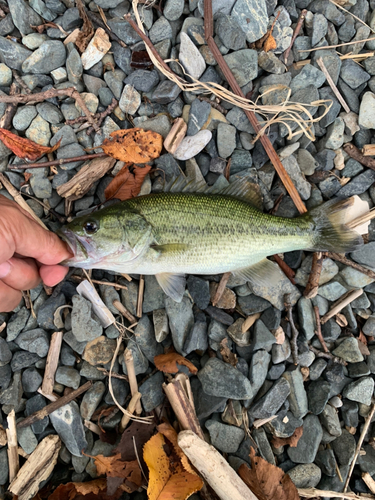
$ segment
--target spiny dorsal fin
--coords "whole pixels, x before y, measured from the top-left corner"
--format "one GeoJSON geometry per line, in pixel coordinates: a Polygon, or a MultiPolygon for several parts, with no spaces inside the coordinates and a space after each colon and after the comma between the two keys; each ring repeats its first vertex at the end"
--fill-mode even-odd
{"type": "Polygon", "coordinates": [[[213,186],[209,186],[203,181],[199,181],[180,175],[174,180],[168,183],[165,187],[164,192],[174,192],[216,194],[220,194],[233,197],[242,200],[260,210],[263,209],[261,192],[258,185],[250,181],[245,177],[239,177],[229,184],[228,183],[223,175],[219,177],[213,186]],[[225,181],[225,187],[223,187],[224,182],[225,181]]]}

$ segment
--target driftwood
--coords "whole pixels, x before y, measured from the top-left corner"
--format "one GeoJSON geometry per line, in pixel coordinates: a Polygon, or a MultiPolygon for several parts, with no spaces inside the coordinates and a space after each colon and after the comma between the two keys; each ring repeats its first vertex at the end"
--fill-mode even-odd
{"type": "Polygon", "coordinates": [[[216,449],[197,436],[194,432],[187,430],[179,433],[178,438],[178,444],[198,471],[216,493],[221,500],[259,500],[250,490],[234,470],[216,449]]]}
{"type": "Polygon", "coordinates": [[[58,454],[61,447],[61,443],[60,438],[56,435],[47,435],[39,444],[19,471],[17,475],[10,485],[8,490],[13,494],[18,496],[19,500],[28,500],[36,495],[39,489],[39,484],[48,478],[54,468],[58,458],[58,454]]]}
{"type": "Polygon", "coordinates": [[[44,394],[52,394],[55,381],[55,375],[58,365],[63,335],[62,331],[52,333],[51,340],[46,362],[45,372],[41,389],[44,394]]]}

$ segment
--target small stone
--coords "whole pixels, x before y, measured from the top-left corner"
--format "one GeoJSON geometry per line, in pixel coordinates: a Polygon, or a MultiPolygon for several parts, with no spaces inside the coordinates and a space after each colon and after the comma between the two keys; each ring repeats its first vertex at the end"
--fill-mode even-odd
{"type": "Polygon", "coordinates": [[[259,350],[252,355],[249,369],[249,373],[248,377],[250,381],[253,392],[253,396],[255,397],[266,379],[271,358],[270,354],[269,354],[264,350],[259,350]]]}
{"type": "Polygon", "coordinates": [[[285,361],[290,357],[291,353],[291,349],[289,340],[286,337],[283,343],[284,344],[274,344],[272,347],[272,363],[277,364],[285,361]]]}
{"type": "Polygon", "coordinates": [[[208,130],[202,130],[193,136],[187,137],[184,138],[175,152],[174,157],[179,160],[187,160],[197,155],[208,144],[212,137],[212,133],[208,130]]]}
{"type": "Polygon", "coordinates": [[[207,420],[204,426],[208,429],[212,446],[225,453],[236,453],[241,443],[245,436],[244,431],[238,427],[230,425],[226,425],[216,421],[212,420],[207,420]]]}
{"type": "Polygon", "coordinates": [[[52,135],[50,129],[50,124],[39,115],[37,115],[32,121],[30,125],[25,134],[27,138],[43,146],[48,146],[52,135]]]}
{"type": "Polygon", "coordinates": [[[77,390],[80,385],[81,376],[78,371],[73,368],[66,366],[58,366],[55,377],[55,381],[67,387],[70,387],[77,390]]]}
{"type": "Polygon", "coordinates": [[[180,18],[183,12],[184,8],[184,0],[167,0],[163,9],[163,13],[166,18],[170,21],[175,21],[180,18]]]}
{"type": "Polygon", "coordinates": [[[23,450],[26,454],[30,454],[34,451],[38,444],[38,441],[30,426],[26,426],[28,427],[18,428],[17,431],[17,439],[19,444],[23,450]]]}
{"type": "Polygon", "coordinates": [[[11,85],[12,81],[12,73],[10,68],[4,64],[0,62],[0,86],[4,86],[6,87],[11,85]]]}
{"type": "Polygon", "coordinates": [[[13,125],[15,129],[19,131],[23,131],[27,129],[30,125],[32,121],[37,115],[36,106],[24,106],[20,108],[19,107],[13,119],[13,125]]]}
{"type": "Polygon", "coordinates": [[[230,365],[223,362],[216,358],[210,358],[205,365],[203,369],[199,371],[197,375],[202,385],[203,391],[208,395],[226,398],[236,399],[249,399],[253,396],[251,385],[248,379],[239,371],[230,365]]]}
{"type": "Polygon", "coordinates": [[[301,418],[305,416],[308,411],[308,401],[306,392],[304,386],[303,378],[299,368],[293,370],[284,372],[285,373],[281,376],[288,381],[290,388],[290,393],[288,399],[290,406],[290,410],[296,418],[301,418]]]}
{"type": "MultiPolygon", "coordinates": [[[[141,351],[139,347],[132,337],[127,344],[127,348],[131,353],[133,357],[135,374],[137,375],[146,372],[149,366],[149,363],[147,359],[141,351]]],[[[123,356],[122,358],[122,365],[124,373],[127,374],[127,368],[123,356]]]]}
{"type": "Polygon", "coordinates": [[[252,347],[254,352],[260,349],[265,349],[269,348],[276,343],[276,338],[269,330],[259,318],[255,323],[254,328],[252,339],[252,347]]]}
{"type": "Polygon", "coordinates": [[[12,358],[12,354],[10,350],[6,341],[1,336],[0,339],[0,367],[6,365],[10,362],[12,358]]]}
{"type": "Polygon", "coordinates": [[[236,20],[232,17],[224,14],[220,14],[217,18],[215,27],[215,31],[218,36],[227,49],[236,50],[242,49],[246,47],[246,38],[245,34],[239,26],[236,20]]]}
{"type": "Polygon", "coordinates": [[[103,382],[99,381],[94,383],[92,387],[84,394],[80,407],[81,418],[85,419],[90,420],[93,414],[100,403],[104,394],[105,390],[105,386],[103,382]]]}
{"type": "Polygon", "coordinates": [[[227,330],[227,332],[230,337],[235,343],[241,347],[250,346],[250,330],[242,331],[242,328],[245,321],[243,318],[240,318],[234,322],[227,330]]]}
{"type": "Polygon", "coordinates": [[[116,346],[116,339],[109,339],[103,335],[88,342],[83,353],[82,358],[90,364],[94,366],[99,365],[107,364],[112,360],[113,356],[116,346]]]}
{"type": "Polygon", "coordinates": [[[58,108],[54,105],[48,102],[44,102],[36,105],[36,107],[37,111],[42,118],[46,121],[51,124],[56,124],[61,123],[64,119],[64,118],[62,114],[58,108]]]}
{"type": "Polygon", "coordinates": [[[346,386],[343,392],[343,396],[349,400],[358,402],[367,405],[371,405],[371,400],[374,390],[374,380],[370,377],[363,377],[353,382],[346,386]]]}
{"type": "Polygon", "coordinates": [[[34,53],[24,47],[20,44],[7,39],[0,35],[0,50],[2,57],[2,62],[10,68],[19,71],[21,70],[23,62],[31,55],[34,53]]]}
{"type": "Polygon", "coordinates": [[[244,33],[245,33],[247,41],[250,43],[257,41],[266,33],[268,26],[268,17],[266,4],[265,0],[256,1],[254,0],[237,0],[231,12],[231,17],[237,22],[244,33]]]}
{"type": "Polygon", "coordinates": [[[165,114],[160,114],[154,117],[143,121],[139,123],[139,127],[145,130],[150,130],[158,133],[162,135],[165,140],[171,128],[171,124],[168,118],[165,114]]]}
{"type": "Polygon", "coordinates": [[[37,329],[23,332],[19,334],[15,340],[15,343],[22,349],[37,354],[41,357],[45,357],[47,355],[49,348],[49,339],[47,333],[42,329],[39,328],[37,329]]]}
{"type": "Polygon", "coordinates": [[[158,406],[163,403],[164,397],[162,386],[164,382],[164,377],[161,372],[157,372],[142,384],[140,385],[138,390],[142,395],[141,400],[143,408],[145,412],[150,412],[158,406]]]}
{"type": "Polygon", "coordinates": [[[55,430],[71,454],[78,457],[82,457],[82,451],[86,450],[87,444],[85,432],[77,403],[74,401],[56,410],[50,414],[50,420],[55,430]]]}
{"type": "Polygon", "coordinates": [[[55,40],[47,40],[24,61],[22,65],[22,69],[23,73],[31,73],[36,74],[38,73],[47,74],[65,64],[66,56],[66,50],[64,45],[62,42],[55,40]]]}
{"type": "Polygon", "coordinates": [[[301,171],[296,159],[293,155],[283,160],[282,163],[285,168],[293,181],[302,199],[305,200],[309,199],[311,195],[311,186],[309,182],[305,178],[301,171]]]}
{"type": "Polygon", "coordinates": [[[168,317],[174,348],[181,354],[183,354],[183,347],[186,341],[188,334],[194,323],[194,319],[191,302],[187,297],[183,297],[182,301],[179,304],[169,297],[165,298],[165,307],[168,317]]]}
{"type": "Polygon", "coordinates": [[[190,274],[187,280],[187,288],[194,302],[199,309],[203,310],[207,308],[210,302],[210,297],[209,282],[201,278],[196,277],[190,274]]]}
{"type": "Polygon", "coordinates": [[[82,342],[93,340],[102,335],[103,328],[96,320],[92,318],[91,303],[79,295],[73,297],[72,301],[73,303],[73,309],[71,315],[72,327],[72,331],[77,341],[82,342]]]}
{"type": "MultiPolygon", "coordinates": [[[[259,67],[272,74],[279,75],[283,74],[286,70],[286,66],[277,57],[273,52],[267,52],[261,51],[258,56],[258,63],[259,67]]],[[[288,87],[285,87],[287,90],[288,92],[288,87]]]]}
{"type": "Polygon", "coordinates": [[[65,68],[61,67],[51,71],[51,75],[53,79],[55,84],[59,84],[65,82],[67,79],[67,72],[65,68]]]}
{"type": "MultiPolygon", "coordinates": [[[[32,414],[37,411],[42,410],[46,405],[46,399],[42,395],[38,394],[34,396],[26,401],[25,415],[28,416],[32,414]]],[[[50,421],[49,415],[45,417],[31,424],[32,431],[36,434],[40,434],[44,432],[50,421]]]]}
{"type": "Polygon", "coordinates": [[[295,463],[301,463],[305,464],[313,462],[315,458],[320,442],[323,436],[323,431],[321,425],[317,416],[313,415],[307,415],[304,420],[303,427],[303,433],[298,442],[296,447],[289,447],[287,451],[289,458],[295,463]]]}
{"type": "Polygon", "coordinates": [[[7,325],[7,342],[10,342],[16,339],[19,334],[24,328],[30,316],[29,310],[25,307],[21,307],[19,311],[12,316],[7,325]]]}
{"type": "Polygon", "coordinates": [[[329,382],[322,380],[313,380],[309,385],[307,391],[308,405],[309,411],[315,415],[319,415],[324,409],[328,401],[330,395],[331,387],[329,382]]]}
{"type": "Polygon", "coordinates": [[[35,368],[28,368],[22,372],[22,386],[24,391],[29,393],[36,392],[39,387],[41,386],[43,379],[41,375],[39,373],[35,368]]]}
{"type": "Polygon", "coordinates": [[[343,286],[337,281],[333,281],[329,283],[319,287],[318,292],[318,293],[321,297],[325,298],[330,301],[335,301],[348,291],[346,290],[347,289],[343,286]]]}
{"type": "MultiPolygon", "coordinates": [[[[4,447],[0,450],[0,485],[5,485],[8,483],[9,475],[9,466],[7,449],[8,448],[4,447]]],[[[2,490],[4,490],[3,487],[2,490]]]]}
{"type": "Polygon", "coordinates": [[[342,430],[341,428],[337,410],[333,407],[331,405],[327,404],[324,409],[320,416],[320,420],[322,424],[326,429],[332,436],[341,436],[342,430]]]}
{"type": "Polygon", "coordinates": [[[249,415],[253,418],[267,418],[277,413],[277,412],[284,403],[286,399],[290,393],[290,389],[289,382],[285,378],[281,378],[273,384],[271,388],[267,391],[265,395],[260,398],[255,404],[251,405],[249,411],[249,415]]]}
{"type": "Polygon", "coordinates": [[[375,113],[375,94],[371,92],[366,92],[363,96],[361,101],[359,113],[358,124],[366,129],[371,129],[375,128],[374,111],[375,113]]]}
{"type": "Polygon", "coordinates": [[[349,337],[342,341],[336,349],[332,351],[332,354],[350,363],[354,363],[358,362],[363,361],[364,358],[359,349],[357,339],[353,337],[349,337]]]}
{"type": "Polygon", "coordinates": [[[148,313],[153,311],[164,307],[165,299],[165,293],[161,288],[154,275],[147,275],[144,277],[145,281],[145,285],[143,303],[143,313],[148,313]]]}
{"type": "Polygon", "coordinates": [[[293,95],[297,90],[305,88],[312,84],[317,88],[321,87],[324,83],[326,79],[324,73],[310,64],[306,64],[302,69],[300,73],[292,79],[290,86],[293,95]]]}
{"type": "Polygon", "coordinates": [[[138,323],[134,331],[134,336],[135,340],[145,356],[149,361],[153,363],[154,357],[158,355],[163,353],[163,349],[161,345],[157,343],[151,321],[147,315],[143,315],[138,321],[138,323]]]}
{"type": "MultiPolygon", "coordinates": [[[[140,69],[135,71],[128,76],[124,79],[125,84],[133,86],[137,91],[144,92],[150,92],[159,82],[159,76],[156,70],[150,71],[140,69]]],[[[104,77],[109,73],[112,72],[107,72],[104,77]]]]}
{"type": "Polygon", "coordinates": [[[197,48],[186,33],[182,32],[180,36],[181,36],[181,40],[179,56],[179,60],[188,75],[198,80],[205,70],[206,68],[206,64],[202,56],[197,48]]]}
{"type": "Polygon", "coordinates": [[[329,476],[336,476],[336,462],[333,450],[327,448],[327,449],[319,451],[318,452],[315,459],[315,463],[319,466],[323,473],[329,476]]]}
{"type": "Polygon", "coordinates": [[[171,25],[167,19],[164,16],[160,16],[153,24],[149,32],[149,37],[153,44],[155,44],[163,40],[172,38],[173,34],[171,25]]]}
{"type": "Polygon", "coordinates": [[[340,73],[340,77],[351,89],[355,90],[361,85],[366,82],[370,79],[370,75],[359,66],[352,60],[344,60],[342,64],[340,73]]]}
{"type": "Polygon", "coordinates": [[[13,21],[14,24],[18,29],[22,35],[26,35],[33,32],[31,26],[38,26],[42,24],[42,20],[38,14],[32,9],[28,3],[23,0],[9,0],[8,4],[13,21]]]}
{"type": "Polygon", "coordinates": [[[217,141],[219,156],[222,158],[228,158],[233,152],[236,146],[236,129],[231,125],[223,123],[219,123],[217,130],[217,141]]]}
{"type": "Polygon", "coordinates": [[[204,101],[200,101],[197,97],[193,102],[190,108],[188,125],[187,132],[187,136],[192,136],[201,130],[202,126],[206,123],[211,112],[211,107],[209,103],[204,101]]]}
{"type": "Polygon", "coordinates": [[[257,77],[258,71],[258,56],[256,51],[251,49],[243,49],[224,56],[225,61],[228,65],[234,76],[239,86],[242,87],[244,86],[257,77]]]}
{"type": "Polygon", "coordinates": [[[356,448],[356,442],[354,436],[351,434],[344,428],[342,432],[341,436],[337,437],[331,444],[334,452],[340,465],[350,465],[354,457],[355,452],[356,448]]]}

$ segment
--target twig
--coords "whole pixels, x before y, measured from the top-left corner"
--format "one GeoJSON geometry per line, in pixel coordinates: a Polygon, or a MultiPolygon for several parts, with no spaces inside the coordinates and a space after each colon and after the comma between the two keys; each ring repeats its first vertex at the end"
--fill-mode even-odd
{"type": "MultiPolygon", "coordinates": [[[[114,379],[115,378],[122,380],[129,381],[128,377],[125,375],[119,374],[115,372],[112,372],[111,375],[114,379]]],[[[102,372],[105,376],[109,376],[109,371],[102,367],[98,366],[97,369],[102,372]]]]}
{"type": "MultiPolygon", "coordinates": [[[[344,308],[358,297],[363,294],[363,290],[362,289],[358,289],[352,291],[347,294],[345,294],[344,299],[339,301],[331,308],[331,310],[326,313],[321,319],[321,324],[325,324],[328,320],[334,316],[344,308]]],[[[315,305],[314,309],[318,307],[316,306],[315,305]]]]}
{"type": "Polygon", "coordinates": [[[301,12],[297,22],[296,27],[293,34],[290,45],[289,46],[284,53],[284,63],[287,64],[288,57],[296,39],[302,27],[307,11],[308,10],[304,9],[301,12]]]}
{"type": "Polygon", "coordinates": [[[22,196],[13,186],[9,181],[4,174],[0,173],[0,181],[8,192],[14,199],[15,202],[30,214],[35,221],[42,227],[47,230],[49,229],[45,225],[36,215],[26,202],[22,196]]]}
{"type": "Polygon", "coordinates": [[[294,286],[295,284],[295,279],[294,281],[295,273],[288,265],[287,265],[285,261],[280,258],[279,255],[275,254],[272,257],[274,261],[278,264],[281,269],[294,286]]]}
{"type": "Polygon", "coordinates": [[[0,334],[6,327],[7,323],[5,322],[3,322],[0,326],[0,334]]]}
{"type": "Polygon", "coordinates": [[[325,353],[329,353],[330,352],[326,344],[321,331],[321,322],[322,324],[320,317],[319,308],[318,306],[314,306],[314,312],[316,323],[316,330],[315,332],[320,342],[325,353]]]}
{"type": "MultiPolygon", "coordinates": [[[[216,44],[213,38],[213,25],[212,0],[204,0],[204,21],[206,42],[231,88],[234,93],[241,97],[245,97],[233,74],[216,44]]],[[[305,206],[299,194],[274,148],[268,136],[264,134],[260,136],[260,140],[279,176],[284,185],[295,204],[298,210],[301,214],[307,211],[305,206]]],[[[254,112],[249,110],[243,110],[257,134],[262,130],[254,112]]]]}
{"type": "MultiPolygon", "coordinates": [[[[127,348],[126,348],[123,356],[124,356],[125,365],[126,365],[129,382],[131,393],[133,397],[138,393],[138,385],[135,372],[133,353],[127,348]]],[[[142,407],[140,402],[140,398],[136,401],[135,410],[138,416],[142,413],[142,407]]],[[[124,424],[124,429],[127,424],[128,423],[124,424]]],[[[123,419],[128,416],[124,415],[123,419]]]]}
{"type": "Polygon", "coordinates": [[[231,272],[226,272],[228,273],[224,273],[221,279],[213,300],[212,303],[213,306],[216,306],[220,300],[224,292],[227,283],[231,274],[231,272]]]}
{"type": "Polygon", "coordinates": [[[31,94],[31,91],[27,85],[22,79],[19,75],[17,71],[13,69],[12,72],[13,77],[19,86],[23,88],[26,94],[31,94]]]}
{"type": "Polygon", "coordinates": [[[328,359],[333,362],[341,364],[345,366],[347,365],[347,362],[345,361],[341,358],[335,356],[329,352],[322,352],[317,349],[311,345],[309,345],[309,349],[318,357],[328,359]]]}
{"type": "Polygon", "coordinates": [[[42,409],[35,412],[24,419],[17,424],[17,428],[23,428],[29,426],[35,422],[41,420],[50,414],[54,411],[69,403],[77,397],[88,390],[92,385],[92,381],[89,381],[77,389],[53,402],[46,406],[42,409]]]}
{"type": "Polygon", "coordinates": [[[209,103],[212,107],[220,112],[224,115],[228,114],[228,110],[226,109],[215,101],[214,101],[209,98],[205,96],[200,95],[196,97],[201,101],[203,101],[209,103]]]}
{"type": "Polygon", "coordinates": [[[127,46],[124,42],[115,35],[114,32],[109,29],[108,28],[102,20],[95,15],[92,11],[88,10],[86,10],[87,15],[90,20],[106,31],[112,41],[115,41],[124,48],[128,47],[127,46]]]}
{"type": "Polygon", "coordinates": [[[290,341],[291,348],[294,365],[299,365],[297,340],[299,333],[294,323],[292,306],[290,300],[290,294],[285,294],[284,299],[284,305],[287,312],[287,316],[291,329],[292,335],[290,341]]]}
{"type": "Polygon", "coordinates": [[[140,414],[142,410],[142,408],[140,412],[138,412],[136,407],[141,406],[140,401],[142,394],[138,392],[137,392],[133,394],[128,406],[126,410],[127,410],[128,414],[124,414],[119,425],[119,428],[120,432],[123,432],[127,426],[131,419],[131,415],[136,411],[136,413],[140,414]]]}
{"type": "Polygon", "coordinates": [[[117,300],[114,300],[113,302],[113,306],[132,324],[137,323],[137,319],[133,316],[121,302],[117,300]]]}
{"type": "MultiPolygon", "coordinates": [[[[116,283],[107,282],[93,279],[91,279],[92,283],[101,285],[115,287],[113,288],[120,289],[127,289],[127,286],[116,283]]],[[[73,275],[68,279],[72,279],[76,281],[83,281],[87,278],[74,275],[73,275]]]]}
{"type": "Polygon", "coordinates": [[[18,451],[17,434],[15,413],[14,408],[7,417],[8,429],[6,429],[7,441],[8,450],[7,451],[8,455],[9,471],[9,482],[12,482],[16,476],[19,470],[19,460],[18,451]]]}
{"type": "Polygon", "coordinates": [[[137,305],[136,316],[139,318],[143,317],[142,316],[143,302],[144,289],[145,281],[143,275],[140,276],[138,294],[137,305]]]}
{"type": "Polygon", "coordinates": [[[320,277],[325,256],[322,252],[315,252],[313,255],[311,270],[307,284],[305,289],[303,293],[304,297],[310,299],[316,296],[318,292],[319,282],[320,277]]]}
{"type": "Polygon", "coordinates": [[[85,161],[89,160],[103,157],[107,157],[106,153],[97,153],[93,154],[83,155],[77,157],[67,158],[63,158],[46,162],[25,164],[18,164],[20,165],[13,164],[7,166],[11,170],[23,169],[36,168],[43,168],[53,166],[57,166],[76,161],[85,161]]]}
{"type": "Polygon", "coordinates": [[[366,473],[362,473],[362,478],[365,483],[370,490],[371,492],[375,494],[375,482],[374,480],[368,472],[364,472],[366,473]]]}
{"type": "Polygon", "coordinates": [[[299,52],[311,52],[319,50],[324,50],[341,47],[343,46],[354,45],[352,44],[362,43],[375,40],[375,37],[371,37],[366,39],[348,42],[334,45],[317,47],[310,49],[300,49],[299,52]]]}
{"type": "Polygon", "coordinates": [[[375,159],[365,156],[356,146],[351,143],[346,143],[343,147],[344,151],[351,157],[363,165],[374,170],[375,170],[375,159]]]}
{"type": "Polygon", "coordinates": [[[253,423],[253,427],[257,429],[261,427],[267,423],[270,422],[276,418],[277,418],[277,415],[273,415],[273,416],[267,418],[259,419],[255,420],[253,423]]]}
{"type": "Polygon", "coordinates": [[[330,75],[330,74],[324,64],[323,60],[320,56],[316,61],[319,66],[326,77],[328,83],[339,101],[347,113],[349,113],[350,109],[346,102],[337,88],[330,75]]]}
{"type": "Polygon", "coordinates": [[[342,263],[355,269],[373,279],[375,279],[375,272],[360,265],[350,260],[343,255],[332,252],[327,252],[326,255],[330,258],[337,261],[342,263]]]}
{"type": "Polygon", "coordinates": [[[41,388],[44,394],[50,394],[53,392],[53,388],[55,380],[55,375],[58,365],[59,361],[59,357],[62,343],[63,333],[61,330],[52,334],[48,353],[46,363],[45,371],[42,386],[41,388]]]}
{"type": "MultiPolygon", "coordinates": [[[[96,120],[98,126],[100,127],[105,118],[110,115],[117,106],[118,105],[118,101],[114,98],[113,98],[111,103],[107,108],[107,109],[100,113],[95,114],[95,122],[96,120]]],[[[94,129],[92,125],[87,131],[86,134],[89,135],[93,132],[94,129]]]]}
{"type": "MultiPolygon", "coordinates": [[[[12,124],[12,120],[17,110],[17,103],[8,103],[4,114],[0,120],[0,128],[9,129],[10,129],[12,124]]],[[[14,96],[18,94],[19,93],[19,89],[17,85],[13,82],[11,85],[10,90],[10,96],[14,96]]]]}
{"type": "Polygon", "coordinates": [[[358,441],[357,444],[354,456],[352,461],[350,467],[344,487],[343,492],[345,493],[347,490],[353,471],[355,465],[363,442],[370,424],[374,415],[375,411],[375,404],[373,404],[371,410],[368,415],[367,417],[361,433],[358,441]]]}
{"type": "Polygon", "coordinates": [[[341,493],[333,491],[320,490],[313,488],[308,488],[306,489],[300,488],[297,489],[299,495],[304,498],[316,499],[321,497],[328,498],[338,498],[348,500],[365,500],[366,497],[360,496],[353,493],[341,493]]]}

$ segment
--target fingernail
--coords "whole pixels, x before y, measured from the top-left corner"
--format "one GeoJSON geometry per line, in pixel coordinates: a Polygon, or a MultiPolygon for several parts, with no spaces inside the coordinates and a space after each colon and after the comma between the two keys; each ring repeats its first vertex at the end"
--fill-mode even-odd
{"type": "Polygon", "coordinates": [[[9,273],[11,269],[11,266],[9,262],[5,262],[1,264],[0,265],[0,279],[6,277],[9,273]]]}

